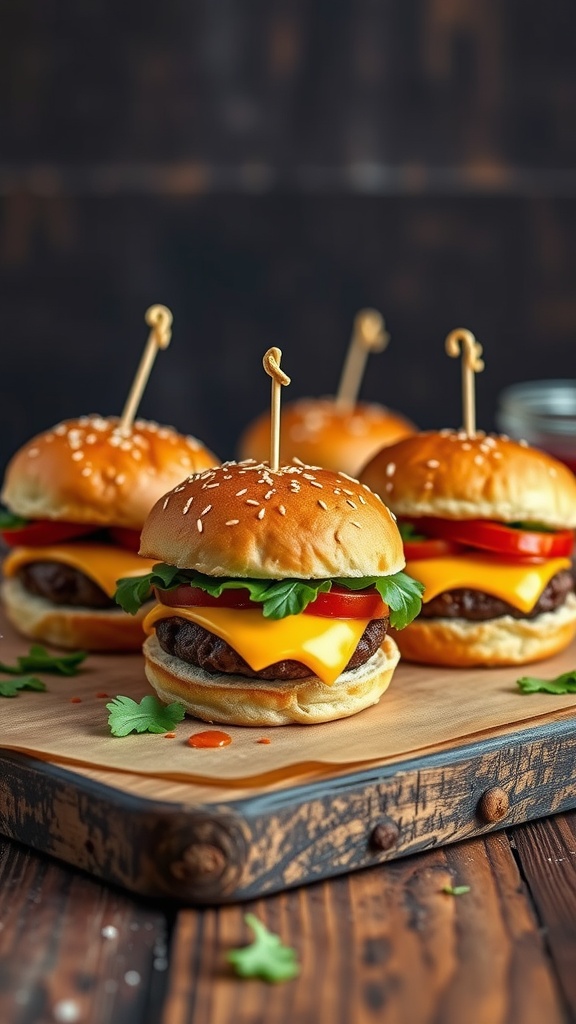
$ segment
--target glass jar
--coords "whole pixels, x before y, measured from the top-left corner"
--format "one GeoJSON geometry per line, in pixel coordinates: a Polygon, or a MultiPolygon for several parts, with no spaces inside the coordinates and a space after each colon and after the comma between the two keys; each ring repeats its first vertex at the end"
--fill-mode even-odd
{"type": "Polygon", "coordinates": [[[527,440],[530,444],[543,449],[566,464],[576,473],[576,380],[559,379],[535,381],[515,384],[504,390],[499,397],[496,421],[499,430],[514,438],[527,440]]]}

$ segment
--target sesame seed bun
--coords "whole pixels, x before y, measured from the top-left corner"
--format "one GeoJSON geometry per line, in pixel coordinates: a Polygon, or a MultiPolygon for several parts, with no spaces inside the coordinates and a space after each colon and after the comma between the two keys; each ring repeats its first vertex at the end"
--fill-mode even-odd
{"type": "Polygon", "coordinates": [[[145,641],[144,648],[146,676],[160,698],[167,703],[176,701],[182,704],[189,714],[206,721],[232,725],[267,727],[291,724],[317,724],[350,716],[376,703],[387,688],[399,659],[398,647],[388,635],[380,649],[362,666],[342,673],[333,685],[328,686],[315,676],[289,681],[280,680],[268,681],[248,678],[238,675],[211,674],[164,652],[153,634],[145,641]]]}
{"type": "Polygon", "coordinates": [[[405,566],[402,542],[394,518],[378,496],[344,473],[293,463],[273,472],[266,463],[229,462],[193,476],[177,486],[155,504],[142,530],[140,554],[183,568],[193,568],[208,575],[282,579],[377,576],[394,574],[405,566]]]}
{"type": "Polygon", "coordinates": [[[129,436],[123,438],[117,431],[119,419],[91,415],[65,421],[29,441],[13,457],[6,470],[1,499],[11,511],[28,519],[45,519],[140,529],[151,507],[160,496],[186,476],[216,464],[218,459],[193,437],[185,437],[171,428],[137,419],[129,436]]]}
{"type": "Polygon", "coordinates": [[[535,522],[555,529],[576,528],[576,478],[567,467],[551,456],[520,441],[515,441],[503,435],[487,435],[481,432],[470,438],[463,432],[445,430],[418,433],[380,451],[363,469],[359,479],[379,494],[396,515],[408,517],[438,517],[446,519],[487,519],[505,522],[535,522]]]}
{"type": "MultiPolygon", "coordinates": [[[[333,398],[306,398],[290,403],[284,403],[281,415],[280,460],[288,463],[294,456],[306,463],[356,475],[368,460],[384,446],[414,432],[416,428],[403,416],[378,404],[358,403],[350,409],[340,409],[333,398]]],[[[239,442],[240,459],[251,458],[261,462],[268,457],[270,442],[270,414],[264,413],[246,428],[239,442]]]]}

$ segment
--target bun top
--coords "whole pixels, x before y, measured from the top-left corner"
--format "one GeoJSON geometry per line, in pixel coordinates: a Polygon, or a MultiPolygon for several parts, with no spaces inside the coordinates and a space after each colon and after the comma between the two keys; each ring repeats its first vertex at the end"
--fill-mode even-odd
{"type": "Polygon", "coordinates": [[[130,434],[126,438],[117,433],[119,419],[91,415],[63,422],[30,440],[13,456],[6,470],[1,499],[11,511],[26,518],[56,520],[140,529],[150,509],[158,497],[189,474],[217,464],[218,459],[193,437],[185,437],[171,428],[137,419],[130,434]]]}
{"type": "Polygon", "coordinates": [[[524,441],[514,441],[504,435],[478,433],[472,438],[462,431],[443,430],[419,433],[381,451],[364,468],[360,479],[380,494],[397,515],[410,517],[431,516],[449,519],[489,519],[504,522],[526,522],[539,523],[556,529],[576,527],[576,478],[562,463],[542,451],[531,447],[524,441]]]}
{"type": "MultiPolygon", "coordinates": [[[[377,404],[358,403],[349,409],[339,409],[334,398],[307,398],[282,405],[280,460],[285,463],[296,457],[307,463],[345,472],[355,475],[380,448],[414,432],[416,428],[404,417],[377,404]]],[[[268,457],[270,438],[270,414],[265,412],[247,428],[239,441],[240,458],[253,458],[260,462],[268,457]]]]}
{"type": "Polygon", "coordinates": [[[142,530],[140,554],[183,568],[193,568],[208,575],[279,579],[377,576],[393,574],[405,566],[402,541],[393,516],[378,496],[345,474],[294,463],[272,472],[268,465],[249,460],[240,463],[230,462],[190,477],[156,502],[142,530]]]}

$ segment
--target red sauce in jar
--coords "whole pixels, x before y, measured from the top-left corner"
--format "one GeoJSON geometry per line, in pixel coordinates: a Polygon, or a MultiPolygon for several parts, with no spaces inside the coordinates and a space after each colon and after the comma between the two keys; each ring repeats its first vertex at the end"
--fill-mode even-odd
{"type": "Polygon", "coordinates": [[[196,748],[217,748],[229,745],[232,741],[231,735],[218,730],[207,730],[191,735],[187,742],[189,746],[196,748]]]}

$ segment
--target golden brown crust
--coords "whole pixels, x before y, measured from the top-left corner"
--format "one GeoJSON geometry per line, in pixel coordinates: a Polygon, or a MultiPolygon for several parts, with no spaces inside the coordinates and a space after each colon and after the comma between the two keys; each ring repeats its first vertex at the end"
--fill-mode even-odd
{"type": "MultiPolygon", "coordinates": [[[[413,432],[416,428],[403,416],[378,404],[358,403],[350,410],[338,408],[333,398],[304,399],[283,405],[281,417],[281,441],[280,460],[288,463],[294,456],[306,463],[336,470],[340,469],[354,476],[369,459],[385,445],[392,443],[413,432]]],[[[239,441],[239,457],[262,461],[268,458],[270,449],[270,417],[267,411],[247,427],[239,441]]]]}
{"type": "Polygon", "coordinates": [[[570,594],[565,603],[555,611],[545,613],[533,619],[518,619],[508,616],[481,622],[472,622],[461,619],[433,619],[419,618],[400,632],[392,631],[404,660],[425,664],[461,667],[520,665],[548,658],[566,648],[576,634],[576,597],[570,594]]]}
{"type": "Polygon", "coordinates": [[[16,577],[3,581],[1,592],[7,617],[13,626],[24,636],[68,649],[81,649],[95,651],[137,651],[141,649],[144,636],[142,621],[153,605],[151,601],[141,608],[136,616],[128,615],[119,609],[105,610],[81,608],[55,605],[43,598],[30,594],[16,577]]]}
{"type": "Polygon", "coordinates": [[[471,439],[463,432],[431,431],[413,435],[383,450],[366,465],[361,474],[360,479],[379,494],[397,515],[410,517],[431,516],[452,519],[484,518],[506,522],[528,521],[541,523],[557,529],[576,527],[576,478],[562,463],[542,451],[500,435],[478,434],[471,439]]]}
{"type": "Polygon", "coordinates": [[[401,537],[393,517],[378,497],[345,474],[293,464],[272,473],[267,464],[229,462],[187,480],[155,504],[142,531],[140,554],[183,568],[194,568],[208,575],[283,579],[292,578],[358,577],[394,574],[405,566],[401,537]]]}
{"type": "Polygon", "coordinates": [[[171,428],[136,419],[132,433],[125,439],[117,433],[118,419],[91,415],[64,422],[30,440],[14,455],[7,468],[1,498],[11,511],[26,518],[38,518],[140,529],[151,507],[160,496],[192,472],[200,471],[218,463],[218,459],[194,438],[182,435],[171,428]]]}
{"type": "Polygon", "coordinates": [[[314,676],[292,681],[269,681],[249,679],[241,676],[212,675],[163,652],[154,633],[144,643],[145,667],[147,678],[162,700],[168,703],[176,701],[184,705],[188,713],[205,721],[233,725],[266,727],[290,724],[317,724],[350,716],[377,702],[388,686],[399,659],[398,648],[388,635],[382,647],[364,666],[342,674],[331,687],[314,676]]]}

